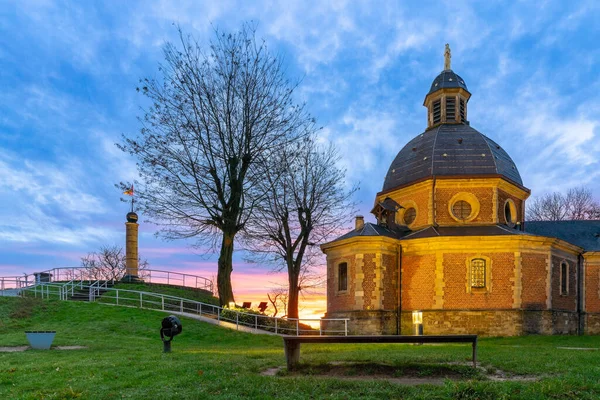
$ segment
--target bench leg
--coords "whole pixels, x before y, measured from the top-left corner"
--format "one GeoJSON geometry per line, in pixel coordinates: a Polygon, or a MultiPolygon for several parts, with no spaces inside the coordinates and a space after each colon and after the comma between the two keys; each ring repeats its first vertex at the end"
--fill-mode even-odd
{"type": "Polygon", "coordinates": [[[286,358],[288,371],[294,370],[299,362],[300,352],[300,343],[288,341],[284,342],[284,350],[286,358]]]}
{"type": "Polygon", "coordinates": [[[472,345],[473,353],[472,359],[473,361],[473,367],[476,368],[477,366],[477,341],[475,340],[472,345]]]}

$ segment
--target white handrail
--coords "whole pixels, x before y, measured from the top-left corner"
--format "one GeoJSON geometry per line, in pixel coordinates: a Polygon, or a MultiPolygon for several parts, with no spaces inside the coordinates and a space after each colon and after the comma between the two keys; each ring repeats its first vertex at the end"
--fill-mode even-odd
{"type": "MultiPolygon", "coordinates": [[[[123,289],[110,288],[105,286],[103,295],[99,297],[99,292],[91,292],[99,289],[97,281],[89,285],[83,285],[90,290],[90,300],[95,301],[99,299],[108,300],[115,299],[114,305],[195,314],[215,319],[220,323],[230,323],[235,325],[236,329],[242,327],[273,332],[279,335],[328,335],[335,334],[348,335],[347,324],[348,318],[323,319],[299,318],[281,318],[273,317],[262,314],[250,313],[185,298],[157,293],[123,289]],[[319,324],[318,329],[305,327],[312,322],[319,324]],[[325,326],[323,324],[332,325],[343,323],[343,327],[338,328],[325,326]]],[[[67,296],[60,295],[63,286],[51,283],[40,283],[30,288],[37,294],[39,286],[43,299],[45,289],[45,297],[49,299],[50,289],[58,287],[59,299],[67,301],[67,296]]]]}
{"type": "MultiPolygon", "coordinates": [[[[36,282],[36,275],[44,274],[48,274],[48,278],[54,282],[71,281],[97,281],[100,273],[98,268],[84,267],[60,267],[21,276],[14,276],[0,277],[0,290],[8,289],[23,288],[40,283],[49,283],[47,282],[36,282]]],[[[206,290],[214,294],[214,283],[210,279],[200,276],[182,273],[163,270],[141,269],[139,272],[140,277],[147,283],[168,284],[206,290]]]]}

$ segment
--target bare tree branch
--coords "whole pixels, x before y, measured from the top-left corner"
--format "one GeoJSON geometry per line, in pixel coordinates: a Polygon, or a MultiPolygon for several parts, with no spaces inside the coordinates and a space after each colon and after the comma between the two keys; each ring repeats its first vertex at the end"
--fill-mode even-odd
{"type": "Polygon", "coordinates": [[[527,219],[533,221],[583,220],[596,219],[600,218],[600,204],[594,199],[590,189],[583,187],[577,187],[569,190],[565,196],[559,192],[549,193],[535,199],[527,208],[527,219]]]}
{"type": "Polygon", "coordinates": [[[297,140],[305,134],[304,127],[312,120],[301,105],[296,105],[293,100],[295,85],[286,78],[281,60],[269,52],[265,43],[256,40],[254,27],[247,24],[239,31],[230,35],[217,31],[208,48],[203,48],[197,40],[179,30],[180,42],[178,46],[168,43],[164,49],[165,62],[159,68],[163,80],[142,79],[138,88],[152,103],[140,120],[142,127],[137,137],[124,137],[120,148],[136,157],[141,181],[136,185],[140,211],[160,227],[159,235],[167,239],[195,238],[198,244],[220,245],[217,282],[221,305],[234,301],[231,284],[232,258],[236,236],[252,217],[256,206],[264,196],[261,183],[268,167],[265,162],[278,153],[280,148],[297,140]]]}
{"type": "Polygon", "coordinates": [[[323,279],[311,273],[311,268],[323,260],[318,244],[325,242],[347,222],[355,209],[350,199],[357,187],[349,189],[345,187],[345,171],[337,166],[339,158],[333,146],[324,148],[318,145],[314,135],[287,147],[271,159],[272,166],[262,183],[266,197],[256,208],[257,219],[246,231],[246,248],[251,251],[251,260],[270,263],[276,270],[286,269],[288,273],[288,307],[287,314],[288,318],[298,318],[299,293],[303,288],[307,289],[323,279]]]}

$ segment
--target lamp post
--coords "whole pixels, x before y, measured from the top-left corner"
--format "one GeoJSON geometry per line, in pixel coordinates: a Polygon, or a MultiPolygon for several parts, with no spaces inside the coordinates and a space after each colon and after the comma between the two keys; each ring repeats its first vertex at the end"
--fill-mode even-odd
{"type": "Polygon", "coordinates": [[[418,336],[423,335],[423,315],[422,311],[421,311],[416,310],[412,312],[412,319],[414,327],[414,335],[418,336]]]}

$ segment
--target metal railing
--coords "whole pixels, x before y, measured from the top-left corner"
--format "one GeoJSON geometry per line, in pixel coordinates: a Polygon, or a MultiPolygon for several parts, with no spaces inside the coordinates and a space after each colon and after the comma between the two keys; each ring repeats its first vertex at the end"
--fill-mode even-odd
{"type": "Polygon", "coordinates": [[[211,279],[199,276],[175,272],[160,270],[145,269],[139,271],[139,275],[146,283],[163,284],[194,288],[206,290],[214,294],[214,285],[211,279]]]}
{"type": "MultiPolygon", "coordinates": [[[[122,274],[115,272],[116,276],[102,276],[103,273],[98,268],[78,267],[63,267],[59,268],[55,268],[34,274],[25,274],[21,276],[16,276],[0,277],[0,292],[9,289],[21,289],[41,283],[58,282],[86,281],[109,280],[120,280],[122,274]],[[39,277],[43,275],[50,282],[40,282],[39,277]]],[[[200,276],[170,271],[146,269],[140,269],[139,276],[147,283],[172,285],[206,290],[214,294],[214,283],[210,279],[200,276]]]]}
{"type": "Polygon", "coordinates": [[[72,295],[75,287],[88,288],[90,294],[89,299],[99,303],[147,309],[193,314],[212,319],[219,323],[232,324],[238,330],[243,327],[258,330],[268,331],[278,335],[348,335],[348,318],[334,319],[280,318],[221,307],[216,305],[164,294],[122,289],[110,288],[106,286],[101,287],[95,281],[92,285],[74,284],[70,282],[66,284],[50,283],[40,283],[25,290],[30,292],[36,297],[50,299],[69,300],[68,293],[72,295]],[[103,294],[99,296],[102,289],[103,294]]]}

